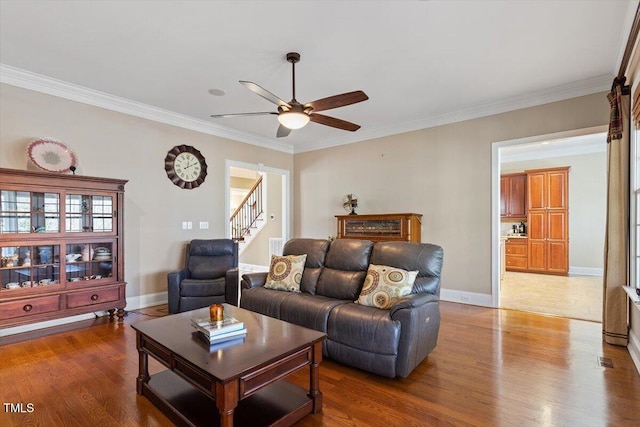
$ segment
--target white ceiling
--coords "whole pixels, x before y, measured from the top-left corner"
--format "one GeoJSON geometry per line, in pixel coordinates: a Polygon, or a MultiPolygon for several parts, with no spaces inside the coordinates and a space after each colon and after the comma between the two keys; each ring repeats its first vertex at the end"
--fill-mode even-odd
{"type": "Polygon", "coordinates": [[[214,134],[295,153],[372,138],[607,90],[619,66],[638,0],[536,1],[273,1],[24,1],[0,0],[0,78],[2,82],[38,90],[214,134]],[[285,53],[297,50],[303,58],[296,66],[296,97],[302,103],[345,92],[362,89],[370,100],[325,113],[363,126],[355,134],[312,123],[285,138],[275,139],[278,122],[274,116],[211,119],[210,114],[275,110],[275,106],[239,85],[238,80],[251,80],[285,100],[291,99],[291,65],[285,61],[285,53]],[[226,96],[210,96],[209,89],[224,89],[226,96]]]}

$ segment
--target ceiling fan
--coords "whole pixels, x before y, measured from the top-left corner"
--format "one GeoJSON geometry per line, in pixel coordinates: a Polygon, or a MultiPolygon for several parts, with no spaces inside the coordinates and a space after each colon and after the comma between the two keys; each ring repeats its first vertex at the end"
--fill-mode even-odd
{"type": "Polygon", "coordinates": [[[367,100],[368,96],[362,91],[354,91],[320,99],[304,104],[297,101],[295,95],[295,64],[300,61],[300,53],[291,52],[286,55],[286,60],[292,64],[292,101],[286,102],[255,83],[247,81],[239,81],[243,86],[267,100],[277,105],[277,112],[263,112],[241,113],[210,115],[214,118],[220,118],[238,116],[277,115],[280,125],[277,131],[277,137],[286,137],[294,129],[299,129],[303,127],[310,121],[320,124],[348,131],[357,131],[361,126],[350,122],[317,113],[323,111],[349,105],[367,100]]]}

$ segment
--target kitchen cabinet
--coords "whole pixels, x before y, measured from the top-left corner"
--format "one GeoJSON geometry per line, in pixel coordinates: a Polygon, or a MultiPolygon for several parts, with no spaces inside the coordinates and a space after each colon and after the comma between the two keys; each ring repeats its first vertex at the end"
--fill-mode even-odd
{"type": "Polygon", "coordinates": [[[421,243],[421,221],[422,215],[414,213],[400,213],[398,214],[379,214],[337,215],[337,226],[338,238],[358,239],[369,240],[374,242],[383,241],[404,241],[421,243]]]}
{"type": "Polygon", "coordinates": [[[505,242],[505,267],[507,271],[527,271],[528,267],[528,253],[527,238],[519,237],[513,237],[507,239],[505,242]]]}
{"type": "Polygon", "coordinates": [[[525,171],[527,175],[528,233],[528,270],[533,272],[564,275],[568,274],[569,263],[568,258],[569,247],[568,228],[568,180],[569,166],[559,168],[531,170],[525,171]]]}
{"type": "Polygon", "coordinates": [[[124,192],[125,180],[26,171],[0,168],[0,252],[2,257],[0,267],[0,327],[7,327],[105,310],[113,317],[116,313],[120,321],[124,318],[125,296],[123,235],[124,229],[124,192]]]}
{"type": "Polygon", "coordinates": [[[522,172],[517,174],[506,174],[501,176],[500,187],[500,212],[501,218],[508,218],[514,220],[524,220],[527,216],[526,200],[527,182],[527,176],[522,172]]]}

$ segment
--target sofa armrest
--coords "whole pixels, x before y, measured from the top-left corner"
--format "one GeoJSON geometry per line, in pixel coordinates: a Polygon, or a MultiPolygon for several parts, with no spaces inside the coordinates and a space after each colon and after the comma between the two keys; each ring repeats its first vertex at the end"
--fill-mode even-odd
{"type": "Polygon", "coordinates": [[[419,293],[400,298],[395,305],[390,308],[390,315],[393,320],[401,323],[401,332],[396,365],[396,375],[406,378],[413,369],[436,347],[440,323],[439,296],[427,293],[419,293]]]}
{"type": "Polygon", "coordinates": [[[183,269],[181,270],[175,271],[168,273],[167,278],[168,304],[168,309],[169,313],[178,313],[179,309],[180,287],[181,281],[188,277],[188,270],[183,269]]]}
{"type": "Polygon", "coordinates": [[[264,286],[268,273],[264,272],[259,272],[255,273],[250,273],[242,275],[241,286],[242,289],[247,289],[251,288],[264,286]]]}
{"type": "Polygon", "coordinates": [[[412,294],[399,298],[395,303],[390,309],[390,314],[392,318],[397,310],[405,309],[409,309],[416,308],[428,303],[433,302],[439,302],[439,297],[433,294],[425,293],[421,293],[419,294],[412,294]]]}
{"type": "Polygon", "coordinates": [[[231,305],[238,306],[239,286],[239,268],[234,268],[226,271],[225,280],[225,301],[231,305]]]}

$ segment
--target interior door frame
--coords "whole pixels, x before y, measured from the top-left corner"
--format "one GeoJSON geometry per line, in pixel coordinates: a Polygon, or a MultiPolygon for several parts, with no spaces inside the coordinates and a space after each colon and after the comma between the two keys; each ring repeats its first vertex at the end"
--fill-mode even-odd
{"type": "Polygon", "coordinates": [[[529,137],[500,141],[492,143],[492,168],[491,177],[492,183],[491,218],[491,245],[492,249],[491,256],[491,278],[492,286],[491,303],[493,308],[500,308],[500,180],[501,168],[500,149],[505,147],[531,143],[576,137],[600,133],[606,133],[608,129],[608,125],[602,125],[593,127],[579,129],[529,137]]]}
{"type": "MultiPolygon", "coordinates": [[[[258,172],[280,175],[282,176],[282,236],[283,242],[288,241],[291,234],[292,225],[291,222],[291,189],[290,170],[282,169],[266,166],[263,164],[255,164],[227,159],[225,159],[225,218],[229,218],[231,189],[230,168],[233,167],[251,170],[258,172]]],[[[225,221],[225,236],[231,239],[231,228],[229,220],[225,221]]]]}

